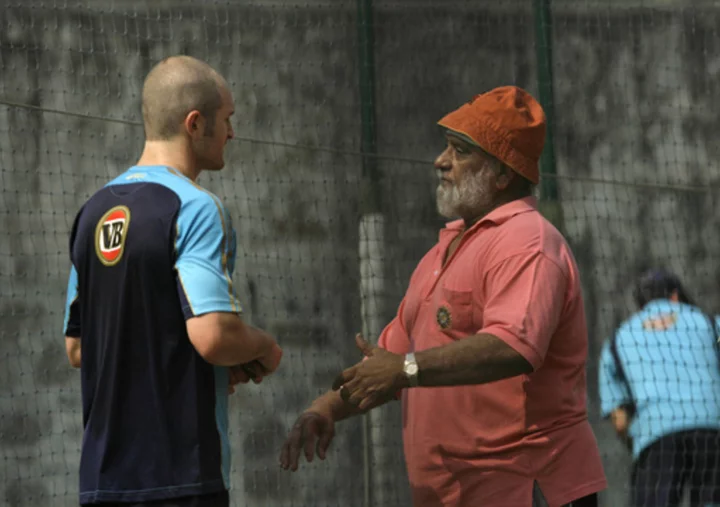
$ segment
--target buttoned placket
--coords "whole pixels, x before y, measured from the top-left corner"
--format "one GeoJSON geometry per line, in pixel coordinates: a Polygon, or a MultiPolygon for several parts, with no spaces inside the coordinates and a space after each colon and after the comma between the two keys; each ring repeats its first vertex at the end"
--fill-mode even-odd
{"type": "Polygon", "coordinates": [[[482,220],[467,230],[457,229],[456,235],[449,236],[449,231],[456,229],[446,229],[444,232],[447,238],[441,238],[439,250],[433,265],[433,275],[425,290],[423,299],[427,301],[431,298],[433,293],[443,274],[447,271],[454,260],[460,253],[461,250],[473,236],[479,233],[478,229],[481,227],[482,220]],[[458,234],[464,234],[455,250],[443,265],[442,260],[445,256],[453,240],[457,237],[458,234]]]}

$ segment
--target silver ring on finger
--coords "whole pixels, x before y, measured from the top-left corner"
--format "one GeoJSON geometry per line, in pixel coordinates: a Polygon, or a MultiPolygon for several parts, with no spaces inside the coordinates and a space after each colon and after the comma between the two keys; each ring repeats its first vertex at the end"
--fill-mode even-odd
{"type": "Polygon", "coordinates": [[[349,391],[344,384],[340,386],[340,396],[342,400],[349,403],[350,393],[349,391]]]}

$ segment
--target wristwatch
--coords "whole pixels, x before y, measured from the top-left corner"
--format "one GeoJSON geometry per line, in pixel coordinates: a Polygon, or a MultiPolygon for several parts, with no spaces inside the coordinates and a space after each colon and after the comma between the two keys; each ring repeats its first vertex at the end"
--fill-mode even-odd
{"type": "Polygon", "coordinates": [[[403,367],[403,370],[408,380],[410,387],[414,387],[418,386],[418,375],[419,371],[417,362],[416,361],[414,353],[411,352],[406,354],[403,367]]]}

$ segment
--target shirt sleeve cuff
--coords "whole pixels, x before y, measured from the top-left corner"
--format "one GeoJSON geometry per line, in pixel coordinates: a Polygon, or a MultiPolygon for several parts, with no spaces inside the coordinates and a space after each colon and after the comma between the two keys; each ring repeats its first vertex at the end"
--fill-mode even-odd
{"type": "Polygon", "coordinates": [[[478,334],[489,334],[494,336],[501,340],[528,361],[534,370],[536,370],[542,365],[543,359],[533,347],[504,328],[499,326],[493,326],[479,331],[478,334]]]}
{"type": "Polygon", "coordinates": [[[243,314],[242,309],[238,306],[234,308],[227,299],[223,298],[221,299],[206,301],[200,305],[192,304],[183,305],[182,310],[186,320],[195,317],[210,313],[219,312],[228,313],[243,314]]]}

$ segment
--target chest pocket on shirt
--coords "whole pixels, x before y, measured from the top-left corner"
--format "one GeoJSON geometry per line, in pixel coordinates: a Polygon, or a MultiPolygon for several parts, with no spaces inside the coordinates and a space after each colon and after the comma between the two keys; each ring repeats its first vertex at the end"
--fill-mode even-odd
{"type": "Polygon", "coordinates": [[[442,331],[463,331],[474,332],[473,317],[472,290],[459,290],[442,287],[441,292],[441,297],[436,312],[436,323],[442,331]]]}

